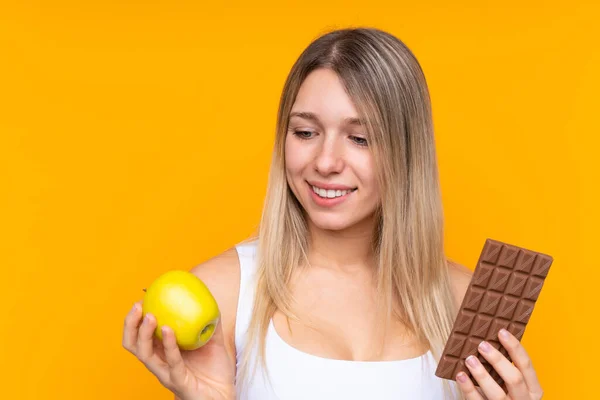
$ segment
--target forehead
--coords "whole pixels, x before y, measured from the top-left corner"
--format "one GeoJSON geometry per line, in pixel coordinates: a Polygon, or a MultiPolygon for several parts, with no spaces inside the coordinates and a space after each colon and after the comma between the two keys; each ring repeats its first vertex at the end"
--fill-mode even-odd
{"type": "Polygon", "coordinates": [[[310,73],[303,82],[296,97],[290,117],[295,118],[307,117],[310,113],[316,115],[321,122],[335,124],[343,121],[358,120],[359,116],[352,100],[348,95],[340,79],[334,71],[327,69],[319,69],[310,73]]]}

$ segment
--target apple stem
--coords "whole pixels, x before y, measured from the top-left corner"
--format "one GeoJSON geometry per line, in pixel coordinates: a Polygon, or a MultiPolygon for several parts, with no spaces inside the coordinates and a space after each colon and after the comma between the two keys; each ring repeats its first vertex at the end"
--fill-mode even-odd
{"type": "Polygon", "coordinates": [[[143,291],[146,292],[146,288],[143,288],[143,291]]]}

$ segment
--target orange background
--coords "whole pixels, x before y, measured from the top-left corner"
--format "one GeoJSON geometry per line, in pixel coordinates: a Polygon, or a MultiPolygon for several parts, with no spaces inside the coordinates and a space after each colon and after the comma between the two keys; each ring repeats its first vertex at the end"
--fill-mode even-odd
{"type": "Polygon", "coordinates": [[[597,315],[598,261],[598,167],[599,134],[598,107],[600,52],[598,48],[600,9],[596,1],[504,2],[502,6],[473,1],[310,1],[252,5],[175,1],[91,1],[79,2],[2,2],[0,6],[0,257],[2,289],[0,293],[0,399],[173,399],[148,371],[121,347],[122,319],[150,281],[168,269],[188,269],[240,241],[254,230],[261,212],[280,90],[293,61],[314,37],[330,29],[352,25],[376,26],[399,36],[414,51],[428,76],[432,97],[447,226],[448,255],[473,269],[485,239],[490,237],[551,254],[555,260],[523,341],[534,361],[548,399],[590,399],[596,397],[597,321],[580,319],[586,314],[597,315]]]}

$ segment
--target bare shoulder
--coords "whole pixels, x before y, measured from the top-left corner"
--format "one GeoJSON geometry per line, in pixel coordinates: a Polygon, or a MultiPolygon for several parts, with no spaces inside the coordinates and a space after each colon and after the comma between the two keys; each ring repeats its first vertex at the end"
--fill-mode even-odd
{"type": "Polygon", "coordinates": [[[472,278],[473,274],[471,270],[464,266],[452,260],[448,259],[448,267],[450,278],[451,283],[457,307],[459,307],[461,304],[465,295],[472,278]]]}
{"type": "Polygon", "coordinates": [[[209,288],[215,297],[218,295],[224,299],[231,297],[237,297],[236,293],[239,286],[240,272],[240,268],[238,254],[236,249],[233,247],[211,258],[192,268],[191,272],[200,278],[209,288]]]}
{"type": "Polygon", "coordinates": [[[240,280],[240,267],[237,249],[233,247],[209,259],[194,267],[190,271],[202,280],[213,294],[221,312],[221,320],[224,334],[230,355],[235,356],[234,335],[240,280]]]}

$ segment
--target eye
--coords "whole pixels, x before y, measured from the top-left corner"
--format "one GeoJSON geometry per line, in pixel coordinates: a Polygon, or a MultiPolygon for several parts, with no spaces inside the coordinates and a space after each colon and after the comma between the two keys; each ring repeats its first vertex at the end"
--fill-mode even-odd
{"type": "Polygon", "coordinates": [[[294,130],[293,133],[296,136],[302,139],[309,139],[312,137],[313,133],[314,132],[302,130],[294,130]]]}
{"type": "Polygon", "coordinates": [[[352,136],[350,137],[353,142],[360,146],[364,146],[364,147],[368,146],[368,143],[366,138],[358,136],[352,136]]]}

